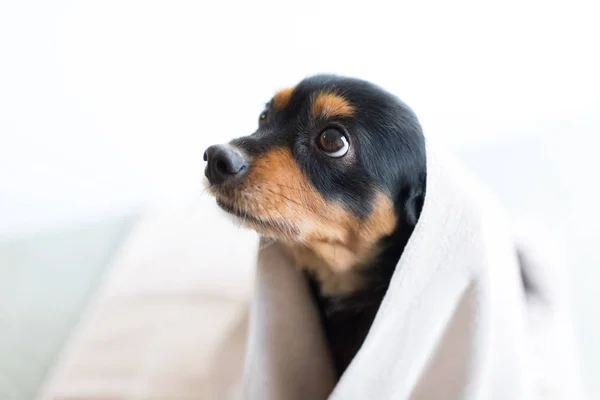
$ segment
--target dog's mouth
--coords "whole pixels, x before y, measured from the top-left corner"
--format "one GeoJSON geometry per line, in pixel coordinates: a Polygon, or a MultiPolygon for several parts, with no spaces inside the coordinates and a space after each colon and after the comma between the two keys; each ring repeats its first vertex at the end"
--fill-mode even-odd
{"type": "Polygon", "coordinates": [[[239,207],[236,207],[229,203],[217,197],[216,202],[219,207],[228,213],[240,219],[242,223],[262,234],[283,234],[286,236],[294,236],[299,234],[298,229],[289,223],[282,221],[278,221],[270,218],[266,218],[253,215],[246,210],[239,207]]]}

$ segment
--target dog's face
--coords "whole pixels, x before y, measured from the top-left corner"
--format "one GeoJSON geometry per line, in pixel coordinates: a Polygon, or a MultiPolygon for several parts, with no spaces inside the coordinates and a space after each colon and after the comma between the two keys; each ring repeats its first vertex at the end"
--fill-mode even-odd
{"type": "Polygon", "coordinates": [[[280,91],[272,99],[259,117],[258,128],[253,134],[233,140],[227,145],[212,146],[205,152],[206,170],[210,192],[215,196],[220,207],[241,219],[242,223],[263,235],[281,240],[296,249],[296,255],[308,262],[324,263],[334,271],[342,271],[367,262],[377,253],[377,244],[381,238],[392,234],[400,221],[414,225],[418,212],[413,200],[420,195],[425,173],[424,141],[420,126],[414,114],[398,99],[377,87],[364,81],[332,76],[316,76],[302,81],[297,86],[280,91]]]}

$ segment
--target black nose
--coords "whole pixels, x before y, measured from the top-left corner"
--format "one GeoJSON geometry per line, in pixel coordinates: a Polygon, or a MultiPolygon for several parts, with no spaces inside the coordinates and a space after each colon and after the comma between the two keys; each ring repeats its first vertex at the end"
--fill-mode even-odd
{"type": "Polygon", "coordinates": [[[211,184],[220,184],[234,177],[242,175],[248,167],[248,163],[244,156],[233,147],[225,145],[216,145],[208,148],[204,154],[204,161],[207,161],[207,165],[205,170],[205,174],[211,184]]]}

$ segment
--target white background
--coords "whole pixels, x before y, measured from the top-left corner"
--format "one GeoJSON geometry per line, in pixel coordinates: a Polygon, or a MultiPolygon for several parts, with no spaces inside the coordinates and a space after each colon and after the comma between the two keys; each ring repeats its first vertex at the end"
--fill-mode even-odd
{"type": "Polygon", "coordinates": [[[257,114],[275,90],[316,72],[329,72],[352,75],[372,80],[395,92],[417,111],[429,137],[436,137],[454,146],[469,147],[503,137],[523,135],[543,124],[588,118],[597,114],[600,98],[598,38],[600,34],[593,2],[505,1],[490,5],[483,2],[449,1],[388,2],[308,1],[297,2],[241,1],[224,2],[121,0],[116,1],[7,0],[0,2],[0,237],[123,211],[141,204],[171,207],[196,200],[201,191],[202,155],[205,146],[250,133],[255,127],[257,114]]]}
{"type": "Polygon", "coordinates": [[[527,193],[526,198],[512,199],[511,209],[555,224],[582,262],[578,274],[580,320],[591,323],[582,329],[586,353],[598,355],[587,359],[588,375],[599,377],[600,346],[594,346],[600,327],[594,276],[598,277],[595,250],[599,217],[596,207],[600,118],[600,14],[594,1],[504,1],[500,2],[436,1],[385,2],[373,1],[244,1],[52,0],[0,0],[0,238],[10,238],[145,209],[179,210],[199,203],[209,230],[197,242],[208,249],[213,238],[231,234],[233,227],[212,212],[213,202],[202,194],[203,152],[206,146],[253,132],[262,105],[277,89],[291,85],[309,74],[327,72],[357,76],[374,81],[397,94],[417,111],[428,137],[441,141],[467,157],[486,179],[506,193],[527,193]],[[512,163],[511,151],[521,149],[519,164],[512,163]],[[561,157],[563,142],[570,150],[568,158],[561,157]],[[563,185],[555,184],[554,177],[561,177],[563,185]],[[539,177],[542,184],[530,186],[539,177]],[[568,203],[571,211],[560,209],[568,203]]]}

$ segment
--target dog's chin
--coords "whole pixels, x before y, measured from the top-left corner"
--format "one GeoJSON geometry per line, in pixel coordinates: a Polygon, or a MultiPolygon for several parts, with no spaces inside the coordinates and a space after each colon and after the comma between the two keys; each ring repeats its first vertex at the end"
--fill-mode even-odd
{"type": "Polygon", "coordinates": [[[298,232],[297,228],[284,221],[279,221],[254,215],[249,213],[245,210],[233,206],[217,197],[216,202],[219,207],[236,225],[245,227],[255,231],[260,235],[276,239],[289,239],[297,236],[298,232]]]}

